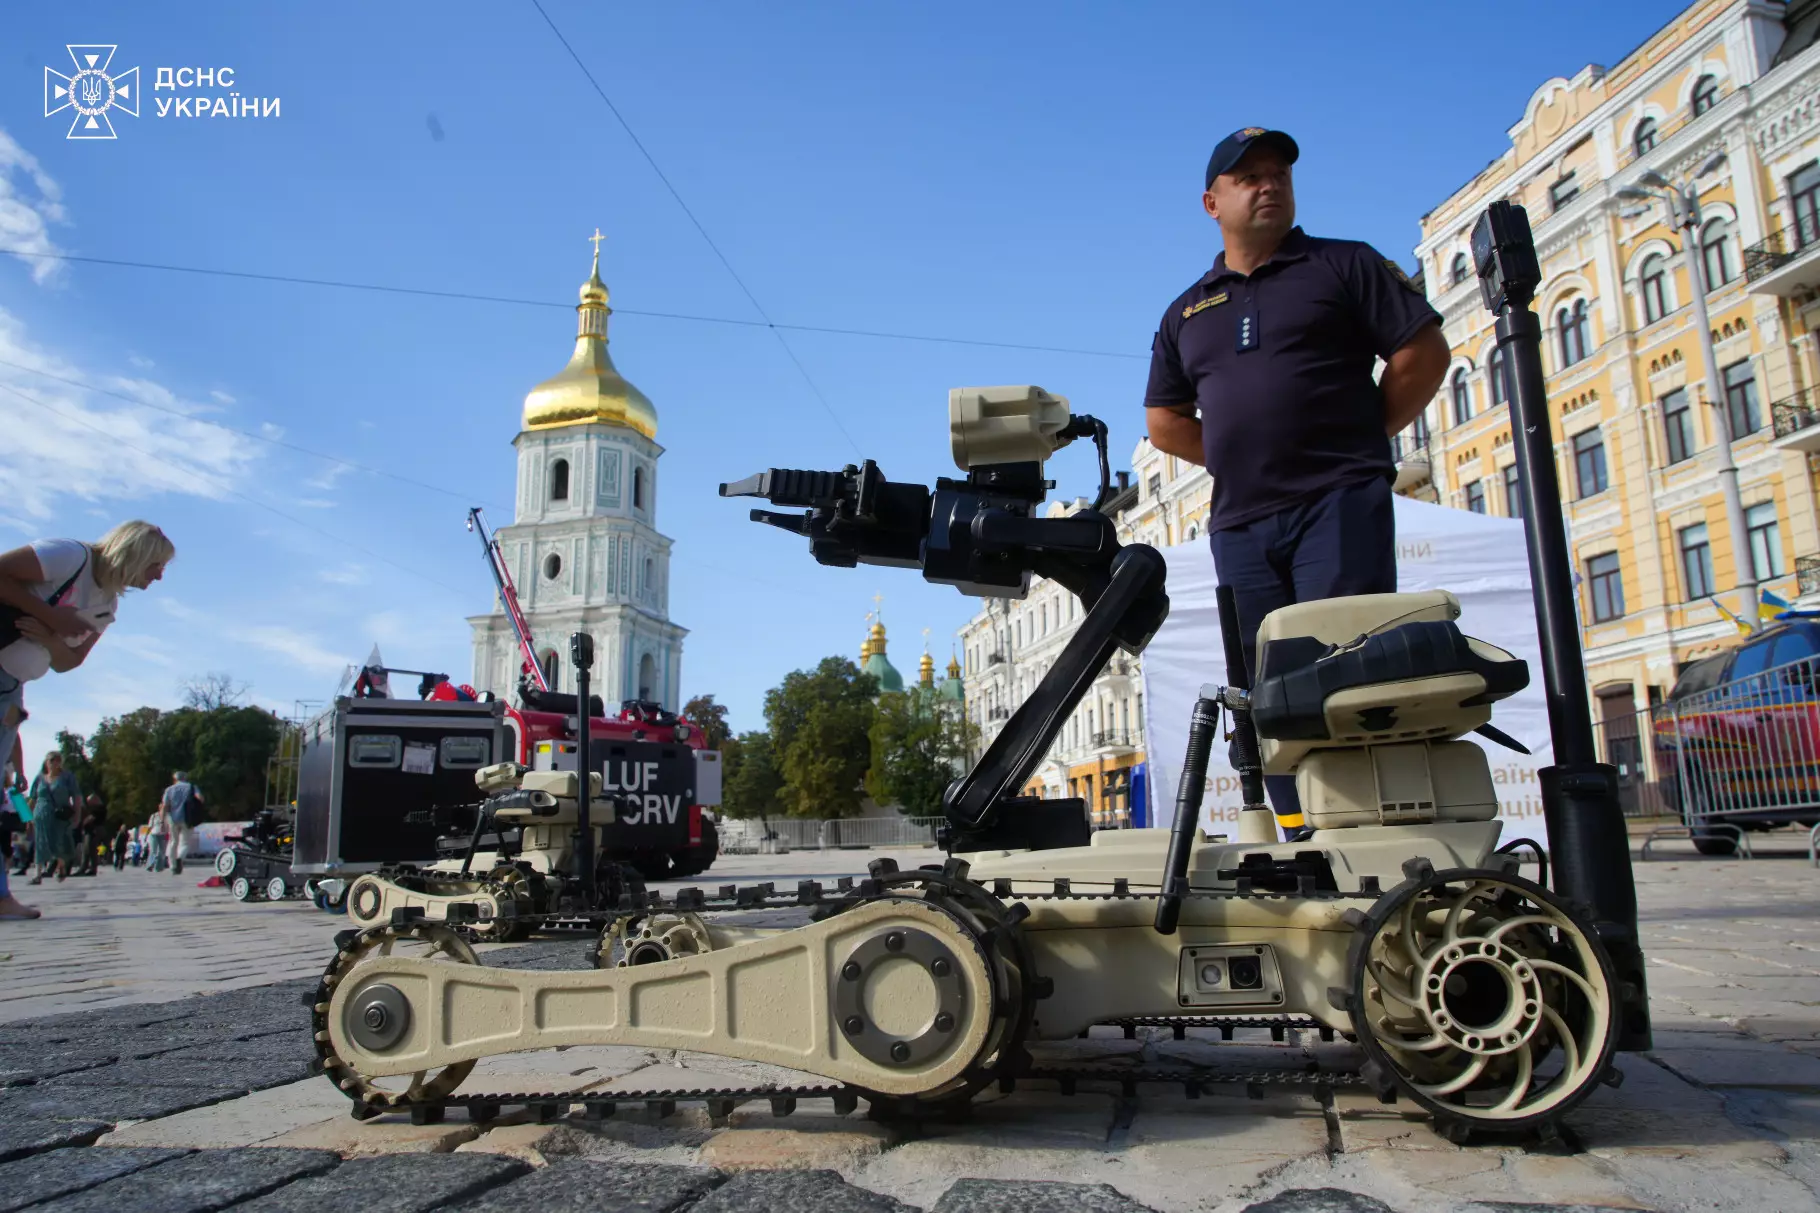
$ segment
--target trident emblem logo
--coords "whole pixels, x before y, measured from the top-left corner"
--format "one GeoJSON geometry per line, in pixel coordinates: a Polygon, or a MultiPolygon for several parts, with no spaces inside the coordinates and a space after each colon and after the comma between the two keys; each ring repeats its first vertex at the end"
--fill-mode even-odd
{"type": "Polygon", "coordinates": [[[49,67],[45,67],[45,116],[49,117],[67,108],[73,108],[75,112],[67,139],[115,139],[117,135],[107,113],[115,108],[135,117],[139,114],[139,69],[135,67],[116,76],[108,73],[117,45],[65,45],[77,70],[74,75],[67,76],[49,67]]]}

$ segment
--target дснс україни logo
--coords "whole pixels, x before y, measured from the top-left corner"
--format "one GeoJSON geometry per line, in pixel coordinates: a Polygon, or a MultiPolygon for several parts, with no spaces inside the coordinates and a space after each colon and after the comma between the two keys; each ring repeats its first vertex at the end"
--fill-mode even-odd
{"type": "Polygon", "coordinates": [[[117,135],[108,115],[109,109],[118,109],[134,117],[139,115],[139,69],[135,67],[118,75],[111,75],[108,69],[117,47],[113,45],[66,45],[77,71],[67,76],[49,67],[45,67],[45,114],[47,118],[73,106],[75,114],[67,139],[115,139],[117,135]]]}

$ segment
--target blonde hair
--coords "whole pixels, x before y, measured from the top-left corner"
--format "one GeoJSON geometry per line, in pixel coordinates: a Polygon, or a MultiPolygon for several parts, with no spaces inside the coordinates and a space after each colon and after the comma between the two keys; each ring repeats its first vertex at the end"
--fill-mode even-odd
{"type": "Polygon", "coordinates": [[[92,546],[95,566],[94,581],[105,592],[117,593],[141,576],[150,566],[168,562],[175,557],[175,547],[159,528],[147,522],[136,520],[122,523],[108,532],[92,546]]]}

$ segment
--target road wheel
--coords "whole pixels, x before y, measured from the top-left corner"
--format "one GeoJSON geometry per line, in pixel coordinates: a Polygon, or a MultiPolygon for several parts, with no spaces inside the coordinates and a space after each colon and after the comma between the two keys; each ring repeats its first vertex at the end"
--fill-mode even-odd
{"type": "Polygon", "coordinates": [[[281,901],[287,899],[289,892],[288,884],[282,876],[273,876],[265,883],[265,894],[268,901],[281,901]]]}
{"type": "Polygon", "coordinates": [[[244,875],[234,878],[231,884],[231,891],[236,900],[244,902],[252,900],[254,894],[252,882],[244,875]]]}
{"type": "Polygon", "coordinates": [[[238,865],[238,857],[235,851],[230,848],[222,850],[216,857],[214,866],[217,874],[224,880],[232,880],[238,865]]]}

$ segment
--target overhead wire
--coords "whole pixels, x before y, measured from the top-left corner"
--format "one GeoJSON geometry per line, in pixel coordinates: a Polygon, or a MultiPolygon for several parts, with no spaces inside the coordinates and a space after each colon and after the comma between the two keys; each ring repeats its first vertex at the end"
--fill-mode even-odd
{"type": "MultiPolygon", "coordinates": [[[[124,268],[235,278],[246,280],[518,306],[572,310],[573,305],[555,301],[344,280],[256,272],[0,247],[0,255],[124,268]]],[[[820,334],[1104,358],[1148,360],[1150,354],[935,335],[803,324],[615,307],[614,314],[688,322],[820,334]]]]}

